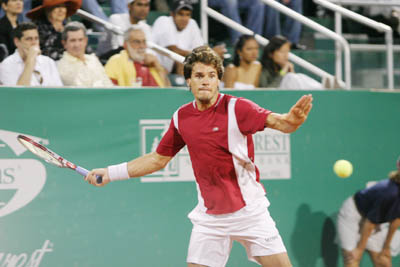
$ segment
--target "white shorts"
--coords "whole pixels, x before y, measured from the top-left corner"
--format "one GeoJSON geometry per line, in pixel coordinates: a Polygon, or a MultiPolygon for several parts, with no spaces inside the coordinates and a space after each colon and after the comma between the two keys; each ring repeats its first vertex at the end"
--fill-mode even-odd
{"type": "Polygon", "coordinates": [[[268,200],[265,199],[250,207],[245,207],[238,211],[233,213],[221,215],[210,215],[203,212],[196,208],[188,215],[193,224],[193,228],[188,251],[187,262],[197,264],[213,267],[224,267],[227,263],[232,246],[233,241],[237,241],[245,247],[249,260],[256,262],[254,256],[265,256],[287,252],[273,219],[272,219],[268,211],[268,200]]]}
{"type": "MultiPolygon", "coordinates": [[[[349,198],[345,200],[339,212],[338,217],[337,226],[338,224],[338,231],[339,243],[342,249],[349,251],[355,249],[360,238],[361,225],[362,221],[362,217],[358,211],[354,201],[353,197],[349,197],[349,198]]],[[[381,251],[389,229],[389,223],[384,223],[379,225],[379,229],[373,231],[373,232],[369,238],[367,244],[366,249],[370,251],[377,252],[381,251]]],[[[400,232],[398,229],[393,237],[391,244],[391,252],[392,256],[397,256],[400,252],[400,232]]]]}

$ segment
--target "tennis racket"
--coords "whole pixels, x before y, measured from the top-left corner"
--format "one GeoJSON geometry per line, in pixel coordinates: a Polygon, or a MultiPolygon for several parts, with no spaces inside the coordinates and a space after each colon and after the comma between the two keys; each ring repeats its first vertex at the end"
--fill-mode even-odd
{"type": "MultiPolygon", "coordinates": [[[[65,159],[49,149],[42,145],[27,137],[23,135],[18,135],[17,139],[21,144],[34,154],[45,161],[61,168],[68,168],[74,170],[83,176],[86,176],[89,172],[88,170],[82,167],[78,166],[71,162],[65,159]]],[[[102,183],[102,176],[97,176],[97,182],[98,184],[102,183]]]]}

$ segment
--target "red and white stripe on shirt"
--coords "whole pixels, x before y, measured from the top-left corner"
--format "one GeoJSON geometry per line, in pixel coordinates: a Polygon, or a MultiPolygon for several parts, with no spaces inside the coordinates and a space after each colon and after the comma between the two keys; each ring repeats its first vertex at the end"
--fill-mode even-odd
{"type": "Polygon", "coordinates": [[[251,101],[243,98],[237,98],[229,95],[219,94],[218,99],[213,106],[204,111],[198,111],[195,101],[181,106],[174,114],[168,130],[163,137],[157,149],[157,153],[166,156],[174,156],[182,148],[187,145],[197,183],[199,206],[203,207],[205,212],[209,214],[223,214],[235,212],[265,195],[265,191],[259,179],[259,172],[254,163],[254,148],[252,134],[264,130],[267,116],[272,112],[262,108],[251,101]]]}

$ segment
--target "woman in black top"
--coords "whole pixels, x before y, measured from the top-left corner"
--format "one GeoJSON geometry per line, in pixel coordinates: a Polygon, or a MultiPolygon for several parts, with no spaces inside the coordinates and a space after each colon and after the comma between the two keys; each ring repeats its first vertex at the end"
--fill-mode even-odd
{"type": "Polygon", "coordinates": [[[0,19],[0,63],[7,55],[11,55],[16,49],[13,39],[12,33],[13,29],[17,27],[18,23],[18,15],[22,13],[23,9],[23,0],[1,0],[1,8],[5,11],[5,15],[0,19]]]}
{"type": "Polygon", "coordinates": [[[40,47],[43,54],[50,57],[55,60],[58,60],[62,57],[64,50],[61,40],[62,33],[64,29],[64,26],[68,17],[72,16],[81,5],[81,0],[44,0],[42,5],[38,6],[27,13],[26,16],[31,19],[37,24],[39,33],[40,43],[40,47]]]}

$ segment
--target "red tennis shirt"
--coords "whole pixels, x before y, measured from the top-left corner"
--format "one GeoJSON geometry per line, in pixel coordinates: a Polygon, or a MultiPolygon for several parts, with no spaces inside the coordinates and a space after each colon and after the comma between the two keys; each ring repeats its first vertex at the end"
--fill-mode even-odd
{"type": "Polygon", "coordinates": [[[181,106],[174,114],[168,130],[163,137],[156,150],[160,155],[173,156],[186,145],[188,149],[197,184],[199,199],[199,203],[208,214],[222,214],[235,212],[265,195],[265,191],[259,179],[259,172],[254,163],[254,148],[252,134],[264,130],[267,117],[271,112],[244,98],[237,98],[229,95],[219,94],[216,103],[205,111],[198,111],[195,101],[181,106]]]}

